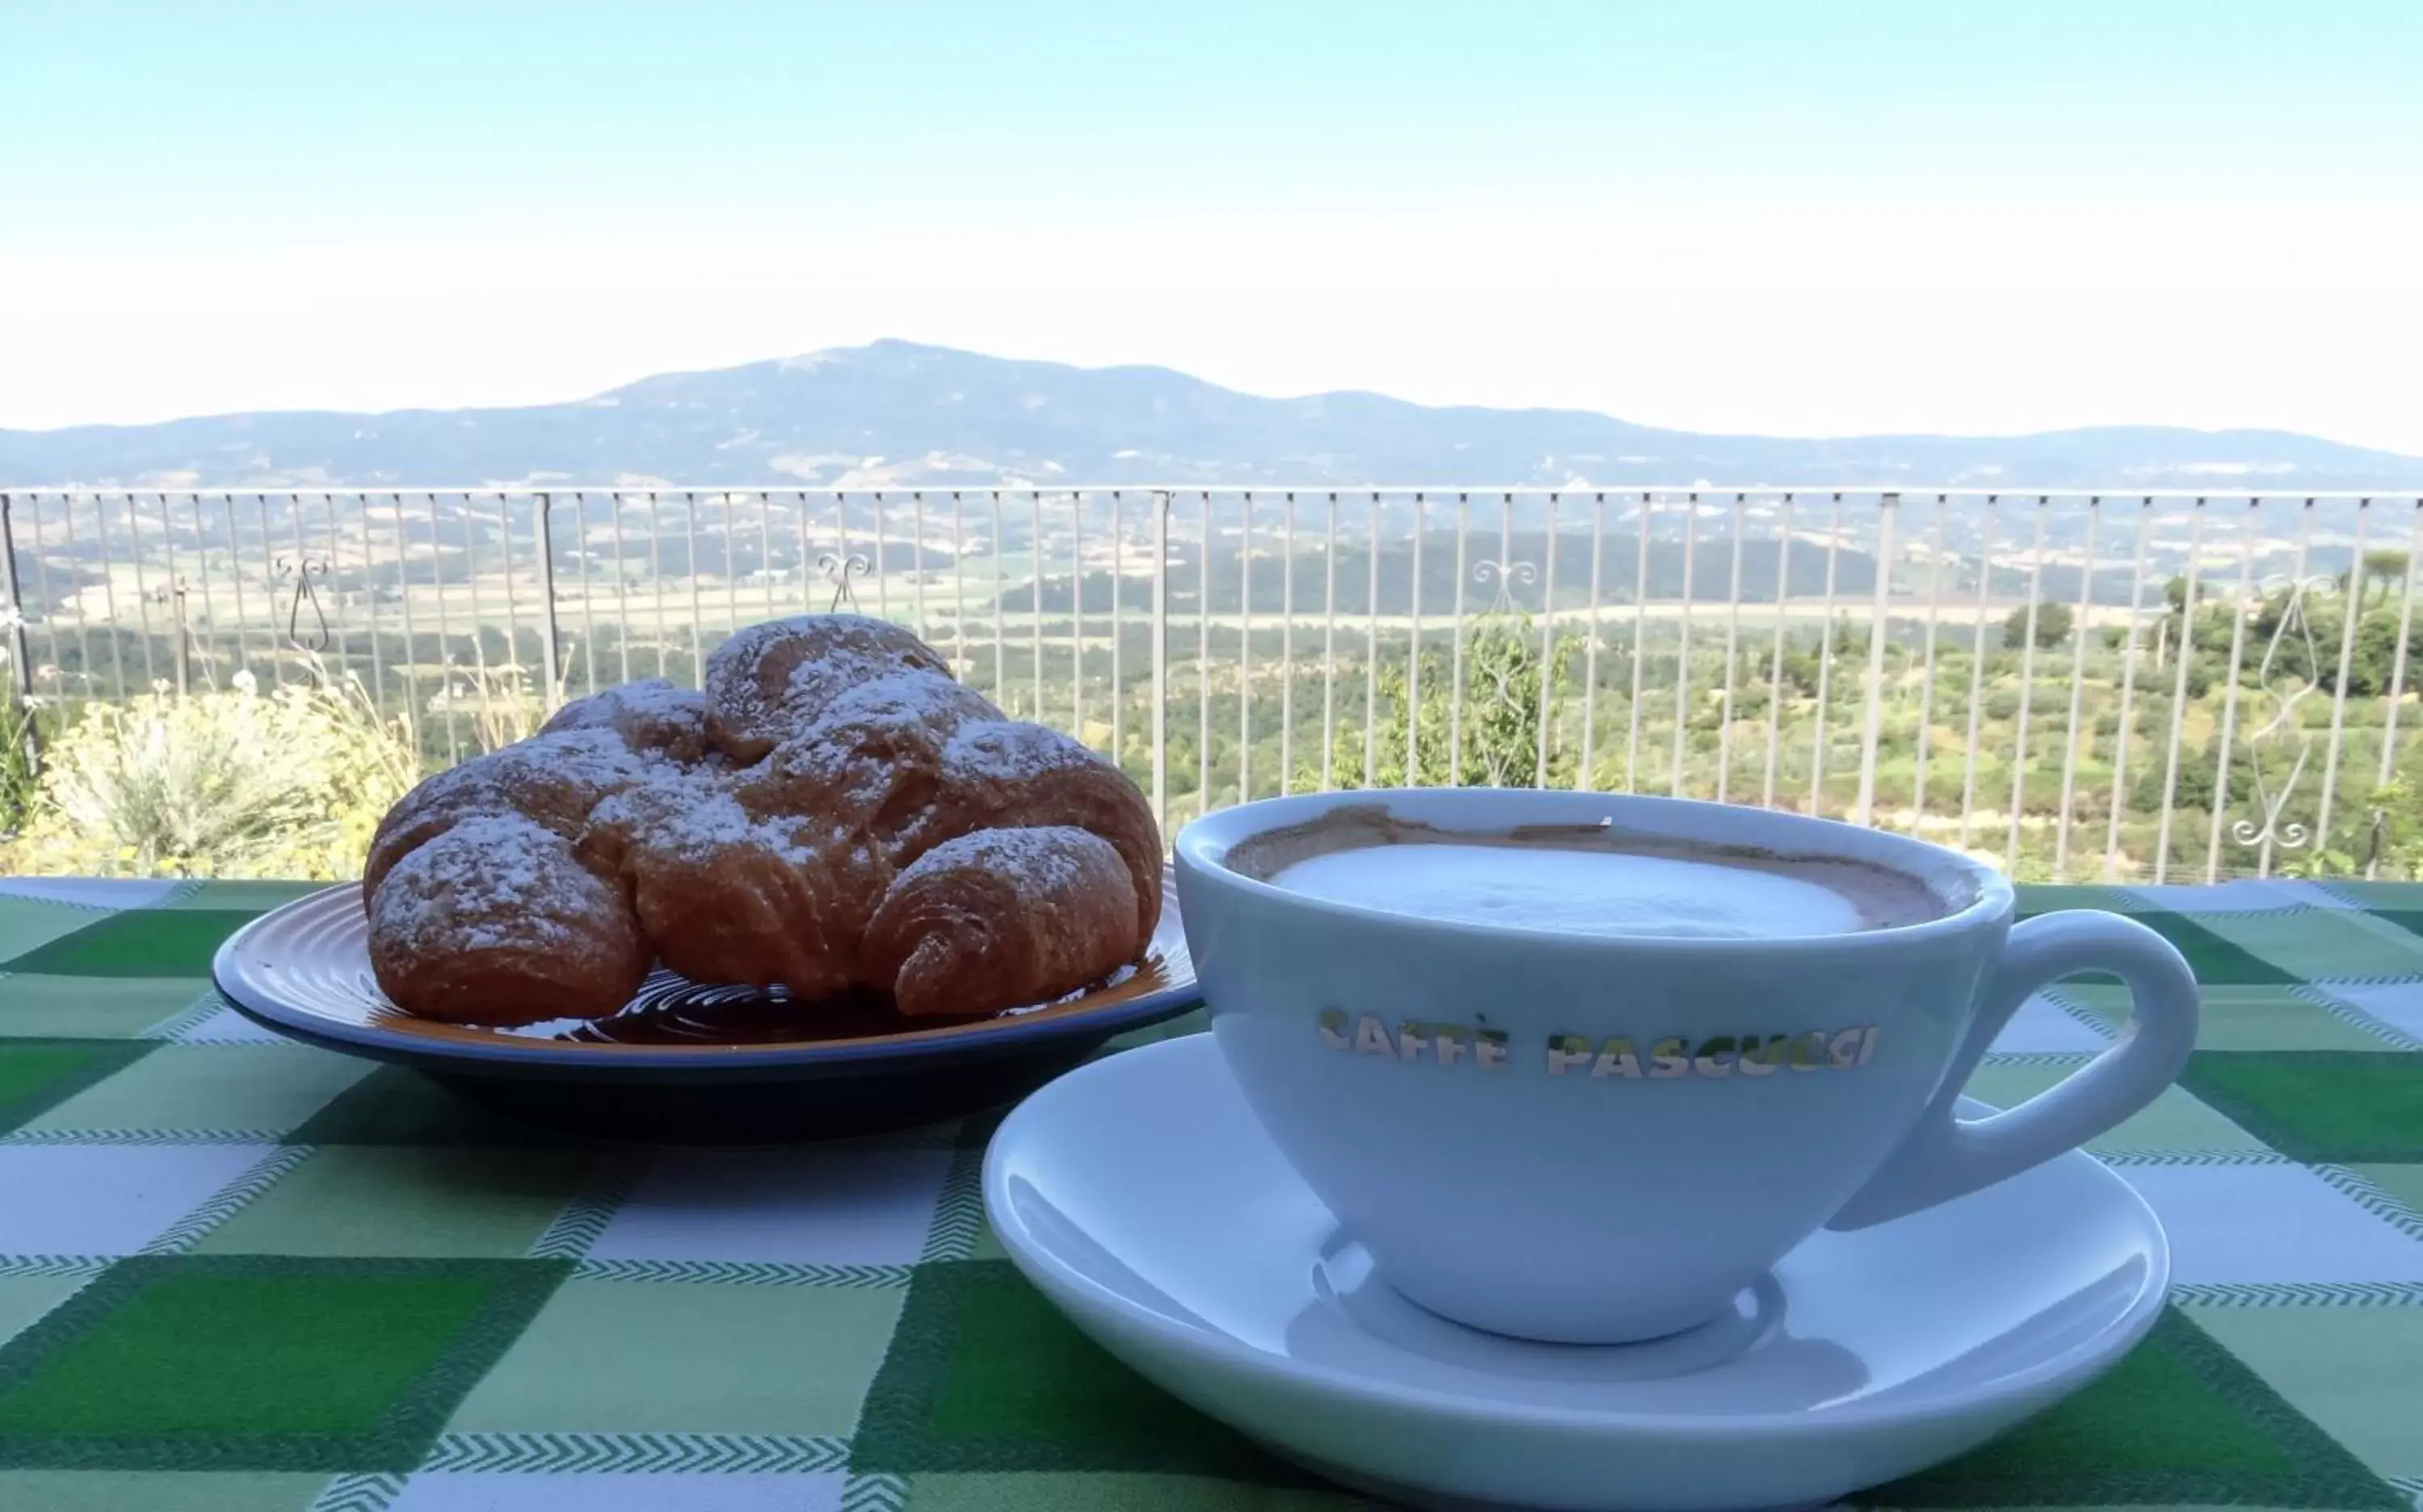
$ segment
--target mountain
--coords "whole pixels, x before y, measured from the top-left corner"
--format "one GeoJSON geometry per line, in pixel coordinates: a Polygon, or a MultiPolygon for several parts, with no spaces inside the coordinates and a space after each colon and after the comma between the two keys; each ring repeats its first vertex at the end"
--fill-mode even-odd
{"type": "Polygon", "coordinates": [[[2280,432],[2107,426],[2010,438],[1886,437],[1820,439],[1716,436],[1651,428],[1584,411],[1426,406],[1362,391],[1278,399],[1240,393],[1164,368],[1085,369],[887,341],[718,371],[657,375],[580,402],[514,408],[238,414],[139,425],[0,432],[0,485],[160,487],[686,485],[942,487],[1068,484],[1547,485],[1907,485],[2012,488],[2175,488],[2278,492],[2423,486],[2423,459],[2280,432]]]}

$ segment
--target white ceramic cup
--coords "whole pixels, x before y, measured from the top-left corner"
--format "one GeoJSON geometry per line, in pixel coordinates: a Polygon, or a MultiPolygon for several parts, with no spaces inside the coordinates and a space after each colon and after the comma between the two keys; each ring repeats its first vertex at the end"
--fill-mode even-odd
{"type": "Polygon", "coordinates": [[[2000,874],[1956,852],[1902,836],[1800,816],[1693,802],[1572,792],[1437,788],[1309,795],[1244,804],[1197,820],[1178,837],[1175,872],[1185,931],[1222,1054],[1266,1132],[1393,1286],[1432,1312],[1483,1329],[1541,1340],[1609,1344],[1667,1335],[1710,1319],[1817,1228],[1861,1228],[1962,1196],[2088,1141],[2152,1101],[2185,1064],[2199,1019],[2195,981],[2178,951],[2152,931],[2115,914],[2067,911],[2013,925],[2013,893],[2000,874]],[[1224,859],[1238,842],[1345,804],[1374,804],[1444,829],[1499,834],[1518,825],[1611,822],[1622,831],[1872,863],[1924,880],[1954,902],[1943,916],[1899,928],[1752,940],[1592,934],[1444,921],[1309,896],[1230,870],[1224,859]],[[1997,1033],[2033,991],[2086,970],[2116,974],[2131,990],[2134,1021],[2113,1047],[2040,1097],[1980,1122],[1954,1118],[1956,1097],[1997,1033]]]}

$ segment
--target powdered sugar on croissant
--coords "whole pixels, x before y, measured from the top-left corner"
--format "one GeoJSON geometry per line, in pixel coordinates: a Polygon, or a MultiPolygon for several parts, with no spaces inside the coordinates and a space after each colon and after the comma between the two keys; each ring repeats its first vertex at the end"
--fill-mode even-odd
{"type": "Polygon", "coordinates": [[[735,761],[754,762],[846,690],[896,671],[932,673],[949,680],[946,661],[910,631],[889,622],[858,614],[802,615],[748,627],[725,641],[708,660],[704,675],[711,737],[735,761]]]}
{"type": "Polygon", "coordinates": [[[928,850],[896,877],[870,923],[863,947],[867,973],[889,982],[902,1012],[913,1015],[953,1012],[961,1003],[989,995],[991,980],[1019,981],[1027,1000],[1047,999],[1095,981],[1132,955],[1116,955],[1116,942],[1127,941],[1137,908],[1128,865],[1110,842],[1084,829],[1053,826],[982,830],[928,850]]]}
{"type": "Polygon", "coordinates": [[[370,905],[370,951],[373,973],[388,995],[407,1011],[440,1020],[506,1025],[610,1013],[627,1002],[646,974],[653,954],[628,906],[610,884],[580,865],[562,836],[518,815],[474,815],[412,851],[388,870],[370,905]]]}
{"type": "Polygon", "coordinates": [[[887,990],[907,1014],[979,1014],[1053,997],[1107,975],[1146,950],[1161,912],[1161,838],[1141,792],[1115,768],[1066,735],[1013,720],[951,677],[942,658],[902,628],[861,615],[808,615],[748,628],[707,659],[703,694],[656,680],[605,691],[563,707],[538,736],[431,778],[396,806],[375,840],[366,879],[376,970],[390,997],[411,1011],[498,1023],[613,1012],[629,993],[606,1000],[628,963],[626,940],[693,979],[785,988],[813,1014],[814,999],[853,985],[887,990]],[[546,865],[564,875],[558,890],[581,930],[550,937],[550,947],[611,965],[583,980],[583,992],[546,992],[548,1014],[481,1000],[480,979],[447,963],[481,948],[498,930],[493,909],[451,905],[451,883],[477,868],[457,831],[489,835],[501,819],[547,836],[546,865]],[[410,931],[380,901],[399,876],[410,883],[410,931]]]}

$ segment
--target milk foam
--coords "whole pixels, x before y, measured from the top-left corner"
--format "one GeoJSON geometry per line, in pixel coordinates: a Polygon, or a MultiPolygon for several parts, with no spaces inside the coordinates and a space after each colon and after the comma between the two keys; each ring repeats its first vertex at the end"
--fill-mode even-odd
{"type": "Polygon", "coordinates": [[[1498,831],[1451,829],[1392,813],[1381,803],[1353,803],[1328,808],[1305,820],[1259,832],[1232,845],[1221,858],[1229,870],[1312,897],[1422,917],[1590,935],[1701,938],[1799,938],[1903,927],[1944,917],[1975,900],[1973,888],[1954,879],[1929,879],[1842,854],[1798,853],[1618,829],[1610,820],[1528,823],[1498,831]]]}
{"type": "Polygon", "coordinates": [[[1586,934],[1745,939],[1856,932],[1877,925],[1855,898],[1813,877],[1708,860],[1603,851],[1440,843],[1403,843],[1344,849],[1300,859],[1271,876],[1273,883],[1307,896],[1447,921],[1586,934]]]}

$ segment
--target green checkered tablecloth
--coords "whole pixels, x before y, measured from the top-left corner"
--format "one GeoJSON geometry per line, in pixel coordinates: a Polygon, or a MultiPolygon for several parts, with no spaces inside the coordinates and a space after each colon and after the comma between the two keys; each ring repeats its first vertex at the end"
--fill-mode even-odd
{"type": "MultiPolygon", "coordinates": [[[[278,1041],[227,1009],[205,980],[211,950],[234,926],[300,889],[271,885],[0,881],[0,1508],[11,1512],[1042,1512],[1354,1507],[1136,1379],[1071,1331],[1004,1262],[982,1219],[976,1179],[988,1122],[864,1142],[781,1149],[627,1149],[552,1139],[476,1117],[409,1074],[278,1041]]],[[[2104,1382],[1996,1446],[1861,1501],[1893,1507],[2217,1506],[2407,1509],[2423,1494],[2423,887],[2241,883],[2216,889],[2032,889],[2030,911],[2083,904],[2130,911],[2180,945],[2206,985],[2206,1029],[2184,1081],[2098,1147],[2158,1209],[2176,1245],[2175,1303],[2148,1342],[2104,1382]]],[[[2103,1045],[2122,1010],[2117,988],[2078,982],[2026,1006],[1972,1088],[2004,1104],[2051,1084],[2103,1045]]]]}

